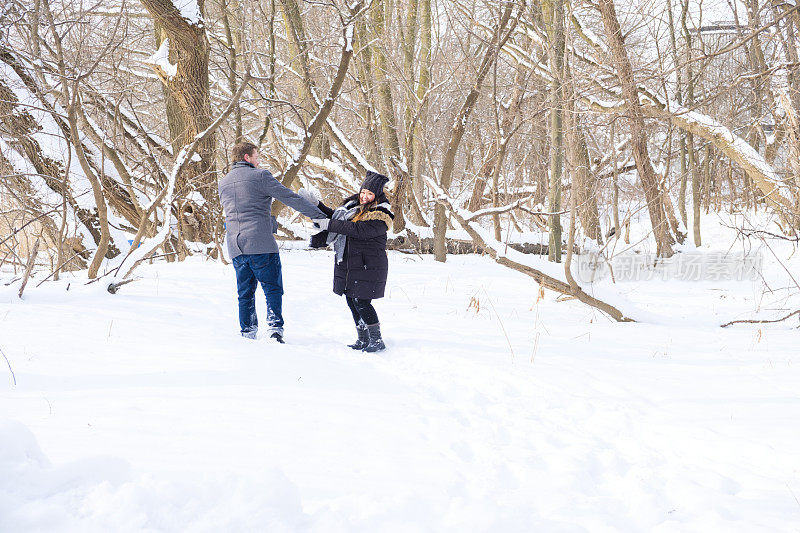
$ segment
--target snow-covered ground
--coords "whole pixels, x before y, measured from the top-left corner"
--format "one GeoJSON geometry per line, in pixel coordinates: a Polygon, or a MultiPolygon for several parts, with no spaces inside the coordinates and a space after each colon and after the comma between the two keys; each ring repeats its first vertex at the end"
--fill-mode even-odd
{"type": "MultiPolygon", "coordinates": [[[[648,321],[621,325],[574,301],[558,302],[550,291],[540,300],[538,287],[528,278],[479,256],[450,257],[445,265],[421,256],[391,253],[388,297],[376,302],[389,350],[376,356],[357,353],[344,346],[355,337],[345,302],[331,293],[331,252],[283,251],[287,345],[239,338],[233,268],[199,259],[140,267],[138,280],[111,296],[101,286],[70,278],[27,289],[23,300],[17,299],[18,283],[0,287],[0,347],[16,377],[16,386],[5,360],[0,360],[0,531],[313,531],[317,532],[358,531],[636,531],[800,531],[800,332],[796,320],[768,326],[744,325],[721,329],[717,325],[735,318],[781,315],[799,301],[782,297],[791,282],[777,280],[765,296],[762,281],[630,281],[611,286],[648,321]]],[[[788,276],[776,262],[767,269],[777,278],[788,276]]]]}

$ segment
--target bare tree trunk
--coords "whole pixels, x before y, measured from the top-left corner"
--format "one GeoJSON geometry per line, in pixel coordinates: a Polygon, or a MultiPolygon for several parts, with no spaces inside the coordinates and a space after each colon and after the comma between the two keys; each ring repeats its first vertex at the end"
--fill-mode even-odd
{"type": "MultiPolygon", "coordinates": [[[[447,149],[445,153],[440,176],[441,187],[447,192],[451,184],[456,155],[465,131],[467,122],[474,108],[480,94],[480,90],[492,64],[497,59],[497,50],[501,49],[510,36],[520,17],[511,18],[514,4],[507,3],[503,11],[492,38],[486,49],[479,68],[475,82],[455,118],[447,149]],[[506,31],[510,21],[512,26],[506,31]]],[[[437,204],[434,213],[434,255],[436,260],[442,262],[446,261],[446,251],[445,242],[447,226],[446,212],[442,204],[437,204]]]]}
{"type": "MultiPolygon", "coordinates": [[[[176,53],[177,68],[174,77],[158,65],[154,65],[155,72],[178,103],[185,130],[182,145],[208,128],[212,121],[211,114],[209,76],[209,45],[204,25],[200,22],[195,23],[183,17],[171,0],[140,0],[161,28],[169,40],[170,53],[176,53]]],[[[189,163],[176,184],[179,197],[193,190],[198,190],[207,203],[203,212],[188,213],[200,220],[201,231],[190,238],[210,242],[213,223],[212,207],[218,204],[216,181],[216,137],[210,134],[197,151],[201,160],[189,163]]],[[[204,11],[204,0],[196,0],[201,15],[204,11]]]]}
{"type": "Polygon", "coordinates": [[[705,213],[708,214],[710,209],[712,199],[713,187],[713,178],[711,174],[711,155],[710,144],[706,144],[704,151],[705,153],[703,158],[702,171],[703,202],[705,209],[705,213]]]}
{"type": "MultiPolygon", "coordinates": [[[[169,139],[173,154],[177,154],[187,141],[187,133],[183,113],[176,97],[167,85],[162,81],[161,88],[164,96],[166,117],[169,134],[169,139]]],[[[167,38],[166,33],[157,20],[154,20],[155,45],[158,50],[167,38]]],[[[168,55],[168,59],[171,64],[176,64],[178,60],[178,54],[176,49],[170,48],[168,55]]]]}
{"type": "Polygon", "coordinates": [[[548,59],[552,79],[550,89],[550,159],[547,209],[552,213],[548,218],[549,242],[548,260],[561,263],[562,231],[561,219],[558,213],[561,209],[562,178],[564,158],[563,117],[565,103],[563,88],[564,57],[565,51],[564,0],[547,0],[541,4],[548,35],[548,59]]]}
{"type": "MultiPolygon", "coordinates": [[[[295,180],[303,163],[310,151],[315,139],[327,124],[327,120],[339,95],[346,76],[350,61],[353,55],[354,21],[347,22],[343,30],[343,44],[339,63],[328,93],[308,127],[302,144],[290,165],[281,177],[282,184],[287,187],[291,187],[295,180]]],[[[274,201],[272,213],[275,217],[282,210],[282,204],[274,201]]],[[[356,13],[361,9],[362,2],[350,8],[356,13]]]]}
{"type": "MultiPolygon", "coordinates": [[[[788,4],[779,4],[780,6],[773,4],[773,9],[777,11],[782,8],[785,12],[793,8],[794,10],[784,23],[785,32],[781,32],[781,37],[785,52],[785,56],[790,67],[788,67],[790,87],[790,97],[791,107],[794,111],[794,117],[800,116],[800,55],[798,52],[798,32],[800,24],[800,12],[795,8],[788,4]]],[[[795,124],[794,129],[795,137],[800,137],[797,124],[795,124]]]]}
{"type": "Polygon", "coordinates": [[[62,41],[53,17],[48,0],[44,0],[46,13],[56,47],[59,73],[63,84],[62,94],[63,98],[63,104],[66,110],[69,127],[69,137],[81,167],[92,188],[94,199],[96,205],[101,236],[96,250],[89,267],[88,276],[91,280],[96,277],[103,260],[108,250],[111,239],[108,218],[107,207],[101,183],[88,161],[81,142],[78,127],[78,113],[77,108],[80,104],[78,96],[79,86],[82,76],[74,78],[71,88],[69,88],[67,71],[62,41]]]}
{"type": "Polygon", "coordinates": [[[371,40],[371,35],[367,28],[365,18],[360,18],[356,23],[355,37],[359,52],[354,59],[356,63],[356,72],[364,100],[365,106],[365,118],[367,130],[367,146],[366,153],[369,163],[375,167],[380,167],[383,160],[383,152],[381,148],[381,142],[380,127],[377,121],[377,113],[378,105],[375,100],[375,89],[373,71],[373,64],[371,40]]]}
{"type": "Polygon", "coordinates": [[[632,150],[646,198],[657,249],[657,256],[662,257],[669,257],[673,255],[672,245],[674,241],[670,233],[655,173],[650,160],[647,145],[647,135],[638,95],[638,91],[634,77],[632,67],[625,48],[622,32],[612,0],[599,0],[598,4],[614,62],[622,87],[622,92],[625,99],[630,124],[632,150]]]}
{"type": "MultiPolygon", "coordinates": [[[[277,94],[275,82],[277,56],[276,51],[275,23],[276,13],[276,7],[275,0],[270,0],[269,3],[270,8],[267,26],[268,32],[268,45],[269,69],[267,73],[268,77],[267,92],[270,98],[276,98],[277,94]]],[[[268,134],[272,140],[275,136],[271,134],[273,126],[273,119],[271,110],[268,106],[265,110],[265,116],[264,125],[258,140],[258,146],[262,146],[268,134]]]]}
{"type": "Polygon", "coordinates": [[[605,313],[618,322],[633,322],[634,320],[615,307],[586,293],[577,284],[573,285],[548,275],[541,271],[530,266],[516,261],[510,257],[507,248],[503,243],[487,241],[455,207],[454,202],[440,186],[431,180],[427,180],[428,184],[434,191],[438,203],[442,204],[448,209],[459,224],[470,236],[475,244],[486,252],[498,263],[529,276],[544,288],[572,296],[580,301],[605,313]]]}
{"type": "Polygon", "coordinates": [[[37,238],[33,247],[30,253],[27,263],[18,295],[19,298],[22,298],[25,289],[35,263],[40,243],[40,239],[37,238]]]}
{"type": "MultiPolygon", "coordinates": [[[[690,133],[686,135],[686,147],[689,171],[691,176],[693,211],[693,239],[696,247],[701,246],[701,179],[693,135],[690,133]]],[[[681,26],[686,47],[686,76],[687,80],[686,97],[686,104],[690,106],[694,105],[695,76],[693,70],[693,38],[687,24],[687,20],[689,8],[689,0],[683,0],[681,6],[681,26]]]]}
{"type": "MultiPolygon", "coordinates": [[[[686,135],[683,131],[679,131],[680,184],[678,196],[678,209],[684,226],[688,226],[686,207],[687,179],[686,147],[687,143],[686,139],[686,135]]],[[[676,28],[674,20],[673,9],[671,0],[667,0],[667,9],[668,13],[671,50],[673,59],[673,65],[676,75],[676,100],[679,105],[683,105],[682,82],[682,70],[678,57],[676,33],[676,28]]],[[[682,10],[686,4],[681,4],[682,10]]],[[[683,10],[682,12],[682,22],[683,20],[683,10]]]]}
{"type": "MultiPolygon", "coordinates": [[[[509,138],[501,147],[502,139],[496,135],[487,151],[488,155],[479,172],[467,207],[473,212],[481,208],[486,185],[493,174],[495,167],[502,164],[501,150],[504,157],[509,138]]],[[[514,124],[521,112],[522,99],[525,93],[524,82],[524,71],[520,66],[515,75],[514,88],[510,102],[508,106],[503,106],[503,116],[500,128],[503,133],[509,136],[514,128],[514,124]]]]}
{"type": "MultiPolygon", "coordinates": [[[[229,66],[227,73],[229,89],[231,94],[235,94],[237,87],[237,55],[241,47],[239,25],[237,18],[235,16],[239,11],[239,0],[231,0],[221,6],[223,27],[225,31],[226,40],[225,44],[228,57],[229,66]],[[235,27],[231,23],[230,11],[233,11],[235,27]]],[[[241,107],[237,107],[234,111],[234,143],[241,142],[243,137],[241,107]]]]}
{"type": "MultiPolygon", "coordinates": [[[[303,108],[307,110],[305,119],[310,120],[314,114],[310,111],[316,107],[314,96],[316,92],[316,86],[311,74],[311,63],[309,55],[309,42],[305,32],[302,13],[297,0],[281,0],[282,8],[291,53],[299,62],[303,82],[298,93],[303,108]]],[[[328,139],[324,136],[324,130],[319,133],[316,142],[312,145],[310,153],[324,159],[330,158],[330,145],[328,139]]]]}
{"type": "Polygon", "coordinates": [[[681,231],[680,223],[675,214],[675,212],[669,193],[667,186],[666,180],[665,178],[662,190],[661,197],[663,202],[665,213],[668,219],[672,231],[675,236],[678,243],[681,244],[685,243],[686,234],[681,231]]]}
{"type": "Polygon", "coordinates": [[[614,234],[616,239],[621,238],[621,230],[619,214],[619,190],[618,179],[617,156],[615,130],[615,122],[611,121],[611,145],[612,155],[611,159],[612,167],[613,191],[612,202],[614,229],[614,234]]]}
{"type": "MultiPolygon", "coordinates": [[[[371,20],[373,31],[373,37],[372,42],[376,43],[373,49],[374,71],[377,84],[380,123],[382,135],[389,158],[402,162],[396,116],[389,72],[389,63],[383,49],[388,38],[386,28],[386,14],[387,4],[377,3],[371,7],[371,20]]],[[[393,231],[400,232],[405,226],[405,218],[404,209],[405,205],[406,181],[403,175],[399,175],[394,193],[394,201],[395,217],[393,223],[393,231]]],[[[383,165],[388,168],[392,168],[391,165],[383,165]]]]}
{"type": "MultiPolygon", "coordinates": [[[[407,215],[415,224],[420,225],[424,224],[424,220],[419,209],[415,196],[415,188],[419,179],[417,172],[416,155],[414,146],[416,142],[417,126],[419,115],[422,111],[416,101],[415,62],[415,52],[418,30],[419,0],[408,0],[405,29],[402,33],[403,43],[403,56],[404,76],[407,87],[404,92],[405,100],[405,165],[408,172],[399,174],[402,186],[397,191],[403,195],[402,202],[408,205],[409,211],[407,215]]],[[[405,226],[405,216],[394,219],[394,233],[399,233],[405,226]]]]}
{"type": "Polygon", "coordinates": [[[692,178],[691,182],[692,188],[693,210],[693,237],[696,248],[701,246],[701,231],[700,227],[701,209],[701,179],[698,162],[696,160],[696,153],[694,145],[694,137],[690,132],[687,137],[688,164],[690,168],[692,178]]]}
{"type": "Polygon", "coordinates": [[[592,175],[591,165],[585,133],[577,115],[570,125],[573,132],[575,154],[574,158],[572,194],[576,194],[577,212],[586,236],[600,244],[603,240],[597,203],[597,186],[596,177],[592,175]]]}
{"type": "MultiPolygon", "coordinates": [[[[416,88],[416,99],[421,102],[420,116],[415,125],[413,133],[413,154],[414,168],[410,169],[414,177],[413,186],[413,193],[420,205],[424,198],[424,182],[422,176],[426,169],[423,142],[423,133],[427,119],[428,103],[427,94],[431,87],[431,60],[432,38],[432,21],[431,0],[420,0],[420,27],[419,76],[416,88]]],[[[418,223],[424,223],[423,219],[418,223]]]]}
{"type": "MultiPolygon", "coordinates": [[[[56,193],[61,199],[61,229],[57,230],[49,217],[44,216],[40,219],[44,227],[52,226],[53,240],[59,240],[61,248],[65,245],[65,230],[68,213],[68,208],[75,214],[75,218],[84,226],[95,243],[99,243],[101,239],[98,217],[95,211],[80,206],[71,192],[69,184],[69,172],[72,162],[72,150],[67,148],[66,161],[56,160],[43,154],[43,149],[34,137],[39,126],[24,109],[18,109],[18,99],[14,92],[6,84],[5,79],[0,79],[0,114],[3,118],[2,132],[30,163],[37,176],[43,180],[47,188],[56,193]]],[[[17,176],[10,178],[4,176],[5,186],[19,189],[20,197],[33,199],[35,192],[25,176],[17,176]]],[[[0,60],[14,70],[27,85],[36,83],[33,78],[27,75],[11,53],[4,49],[0,49],[0,60]]],[[[13,166],[0,150],[0,166],[7,170],[3,174],[15,174],[13,166]]],[[[59,123],[59,129],[68,147],[71,145],[69,126],[59,123]]],[[[119,255],[119,250],[112,244],[106,254],[109,258],[119,255]]],[[[79,263],[89,256],[88,251],[72,263],[79,263]]],[[[86,251],[82,244],[76,240],[76,250],[86,251]]],[[[57,120],[63,122],[58,113],[48,108],[57,120]]],[[[33,207],[38,211],[42,206],[36,202],[33,207]]],[[[0,239],[1,243],[7,239],[0,239]]]]}

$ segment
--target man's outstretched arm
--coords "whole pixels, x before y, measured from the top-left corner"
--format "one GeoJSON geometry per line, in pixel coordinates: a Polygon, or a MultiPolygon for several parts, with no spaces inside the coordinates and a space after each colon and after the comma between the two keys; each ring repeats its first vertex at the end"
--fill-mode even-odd
{"type": "Polygon", "coordinates": [[[319,208],[313,205],[288,188],[284,186],[276,179],[272,175],[269,171],[263,169],[264,179],[264,184],[267,194],[272,197],[279,200],[289,207],[312,219],[324,219],[328,218],[319,208]]]}

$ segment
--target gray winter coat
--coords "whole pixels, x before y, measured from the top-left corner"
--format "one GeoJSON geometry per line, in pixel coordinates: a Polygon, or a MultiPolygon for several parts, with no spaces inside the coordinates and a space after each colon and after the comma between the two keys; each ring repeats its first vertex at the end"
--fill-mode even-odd
{"type": "Polygon", "coordinates": [[[324,213],[289,189],[285,187],[266,170],[257,168],[249,163],[241,161],[233,164],[231,171],[219,181],[218,187],[220,198],[226,217],[226,232],[228,252],[231,259],[243,254],[277,253],[279,249],[273,233],[277,233],[277,223],[270,213],[274,197],[295,210],[312,219],[328,218],[324,213]]]}

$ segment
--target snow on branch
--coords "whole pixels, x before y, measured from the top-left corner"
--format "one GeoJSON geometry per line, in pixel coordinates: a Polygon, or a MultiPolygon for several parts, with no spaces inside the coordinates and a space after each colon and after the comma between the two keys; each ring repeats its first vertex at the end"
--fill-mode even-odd
{"type": "Polygon", "coordinates": [[[349,140],[337,125],[333,119],[330,116],[326,119],[327,125],[331,132],[335,141],[337,141],[340,146],[345,152],[345,153],[359,169],[363,173],[368,170],[377,171],[372,165],[371,166],[365,157],[349,140]]]}
{"type": "Polygon", "coordinates": [[[162,227],[155,236],[139,246],[142,232],[146,225],[143,220],[129,252],[117,269],[117,274],[128,259],[134,261],[123,277],[127,278],[139,264],[149,256],[166,241],[171,229],[171,216],[169,207],[173,201],[175,185],[179,174],[192,159],[198,147],[210,136],[238,105],[239,98],[251,79],[249,70],[244,76],[237,91],[228,106],[223,112],[207,129],[200,133],[188,144],[181,149],[174,163],[173,168],[169,175],[168,184],[151,204],[143,216],[145,220],[160,202],[162,198],[166,198],[165,206],[167,206],[162,227]]]}
{"type": "MultiPolygon", "coordinates": [[[[313,142],[322,129],[323,125],[328,123],[328,118],[338,97],[346,76],[353,53],[352,41],[353,37],[353,27],[356,19],[351,19],[345,23],[343,30],[343,40],[341,56],[337,71],[325,100],[318,104],[319,108],[306,130],[304,139],[292,162],[281,177],[281,181],[285,187],[291,186],[310,150],[313,142]]],[[[317,97],[313,98],[318,101],[317,97]]]]}
{"type": "Polygon", "coordinates": [[[201,26],[203,22],[201,12],[197,0],[173,0],[173,4],[180,13],[182,17],[195,26],[201,26]]]}
{"type": "Polygon", "coordinates": [[[309,165],[321,170],[328,172],[336,176],[341,184],[331,183],[334,185],[344,190],[351,191],[358,190],[359,184],[354,181],[351,174],[347,172],[340,165],[329,159],[322,159],[309,154],[306,158],[306,161],[309,165]]]}
{"type": "Polygon", "coordinates": [[[674,102],[670,101],[666,104],[660,101],[654,94],[640,90],[640,94],[653,103],[642,107],[644,113],[654,118],[666,118],[680,128],[706,140],[740,166],[754,182],[764,196],[765,201],[774,209],[784,224],[790,228],[800,228],[800,214],[796,213],[791,201],[787,198],[791,193],[789,188],[780,178],[763,156],[747,142],[711,116],[689,110],[674,102]]]}
{"type": "MultiPolygon", "coordinates": [[[[348,138],[338,126],[335,120],[332,116],[328,115],[325,122],[334,141],[343,152],[349,161],[356,167],[359,172],[364,173],[369,170],[376,171],[361,152],[348,138]]],[[[354,25],[346,23],[344,35],[343,47],[346,52],[353,53],[354,25]]],[[[299,79],[302,79],[302,74],[291,68],[289,64],[277,59],[277,63],[285,70],[291,73],[299,79]]],[[[323,102],[314,87],[310,87],[310,95],[315,104],[318,108],[322,108],[323,102]]],[[[355,6],[361,5],[363,2],[356,2],[355,6]]],[[[309,55],[313,59],[318,59],[313,55],[309,55]]]]}
{"type": "MultiPolygon", "coordinates": [[[[643,100],[642,111],[647,117],[669,121],[678,128],[704,139],[742,168],[762,193],[766,202],[777,214],[786,228],[800,228],[800,214],[795,212],[792,204],[790,187],[782,180],[762,155],[745,140],[737,135],[733,131],[711,116],[688,109],[672,101],[663,102],[656,94],[641,85],[638,89],[639,97],[643,100]]],[[[622,113],[626,106],[622,101],[610,102],[601,102],[589,97],[581,97],[581,102],[594,111],[602,113],[622,113]]]]}
{"type": "Polygon", "coordinates": [[[534,196],[527,196],[527,197],[519,199],[510,204],[505,206],[482,209],[474,212],[468,213],[465,219],[467,222],[471,222],[485,216],[504,213],[511,211],[518,208],[523,204],[526,203],[534,198],[534,196]]]}
{"type": "Polygon", "coordinates": [[[601,54],[607,54],[609,51],[605,43],[591,30],[581,20],[574,11],[570,15],[571,22],[573,27],[577,32],[581,38],[601,54]]]}
{"type": "Polygon", "coordinates": [[[170,81],[177,73],[177,65],[170,63],[168,56],[169,54],[169,40],[167,37],[161,44],[158,50],[151,56],[143,61],[143,63],[150,65],[155,69],[159,75],[170,81]]]}

